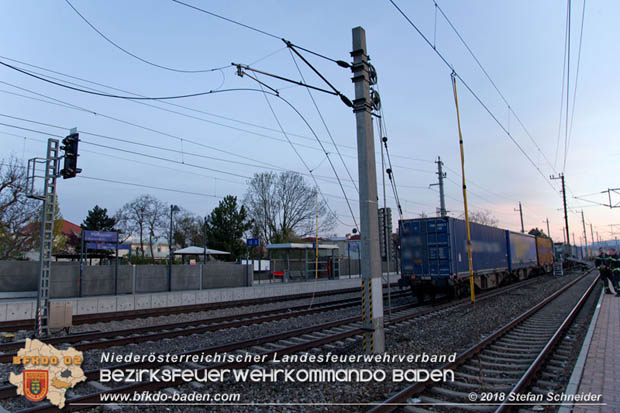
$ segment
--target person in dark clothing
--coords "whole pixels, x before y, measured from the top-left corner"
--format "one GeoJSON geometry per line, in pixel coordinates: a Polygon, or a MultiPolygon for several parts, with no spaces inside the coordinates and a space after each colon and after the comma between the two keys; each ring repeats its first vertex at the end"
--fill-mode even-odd
{"type": "Polygon", "coordinates": [[[613,250],[608,260],[609,262],[609,267],[611,274],[609,275],[610,281],[611,279],[613,289],[618,297],[620,294],[620,285],[619,287],[620,279],[620,255],[617,250],[613,250]]]}
{"type": "Polygon", "coordinates": [[[610,266],[611,262],[610,255],[607,254],[603,248],[599,248],[599,254],[595,260],[595,265],[599,270],[601,277],[601,279],[604,285],[605,293],[610,294],[613,292],[610,289],[610,284],[612,281],[612,272],[610,266]]]}

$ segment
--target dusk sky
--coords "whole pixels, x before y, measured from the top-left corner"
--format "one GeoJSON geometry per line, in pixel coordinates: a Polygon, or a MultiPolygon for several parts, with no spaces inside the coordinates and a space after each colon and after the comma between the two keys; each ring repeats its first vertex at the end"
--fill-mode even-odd
{"type": "MultiPolygon", "coordinates": [[[[120,95],[166,96],[234,88],[259,88],[252,79],[238,77],[230,62],[249,64],[261,70],[301,81],[293,58],[279,37],[328,57],[350,61],[352,27],[361,26],[366,30],[368,51],[377,74],[394,172],[405,218],[435,214],[439,203],[435,172],[437,155],[445,162],[447,207],[451,215],[459,216],[463,209],[457,124],[449,69],[388,0],[357,2],[236,1],[225,2],[186,0],[193,5],[273,34],[277,39],[167,0],[130,2],[70,0],[74,7],[106,36],[130,52],[153,63],[181,70],[224,69],[199,73],[181,73],[151,66],[115,48],[87,25],[65,1],[4,1],[0,18],[0,61],[73,86],[120,95]]],[[[565,165],[564,112],[561,105],[566,15],[566,1],[437,1],[519,118],[513,114],[431,0],[401,1],[396,3],[438,49],[533,161],[533,165],[460,81],[458,87],[471,211],[489,209],[504,229],[520,230],[518,203],[522,202],[526,231],[533,227],[546,228],[545,219],[549,217],[552,238],[562,242],[563,215],[559,181],[548,176],[565,171],[570,227],[578,242],[583,235],[580,211],[583,207],[590,239],[589,222],[602,239],[613,239],[609,225],[619,223],[617,211],[574,198],[620,186],[618,175],[618,117],[620,102],[619,66],[620,2],[608,0],[586,2],[580,60],[579,53],[583,0],[572,1],[569,120],[573,119],[565,165]]],[[[59,180],[58,191],[62,215],[78,225],[96,203],[111,213],[142,193],[150,193],[168,204],[175,203],[201,216],[208,214],[223,196],[230,194],[243,198],[248,178],[256,172],[290,170],[309,173],[287,141],[261,92],[237,91],[177,100],[140,102],[90,95],[52,85],[2,66],[0,70],[0,140],[5,161],[11,155],[24,159],[44,156],[46,138],[67,135],[71,127],[77,127],[81,137],[79,165],[84,171],[75,179],[59,180]],[[170,189],[180,192],[126,185],[120,182],[170,189]],[[169,160],[145,157],[141,153],[169,160]]],[[[305,122],[284,102],[268,96],[279,121],[316,178],[331,208],[338,213],[340,223],[333,233],[349,233],[354,223],[326,157],[305,122]]],[[[353,178],[357,180],[357,158],[354,114],[337,97],[319,92],[311,92],[353,178]]],[[[262,76],[262,81],[275,88],[300,111],[326,146],[358,219],[359,206],[356,192],[306,89],[262,76]]],[[[305,57],[343,94],[354,99],[350,70],[302,51],[305,57]]],[[[326,86],[308,67],[296,59],[307,84],[326,86]]],[[[595,202],[607,202],[607,194],[584,197],[595,202]]],[[[377,164],[378,184],[381,195],[381,164],[377,164]]],[[[388,196],[388,206],[394,208],[394,198],[388,196]]]]}

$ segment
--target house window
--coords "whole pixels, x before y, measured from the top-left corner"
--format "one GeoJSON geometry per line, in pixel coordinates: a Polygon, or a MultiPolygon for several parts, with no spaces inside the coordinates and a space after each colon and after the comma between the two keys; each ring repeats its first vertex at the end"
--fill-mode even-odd
{"type": "Polygon", "coordinates": [[[161,247],[158,247],[157,250],[157,252],[161,252],[161,247]]]}

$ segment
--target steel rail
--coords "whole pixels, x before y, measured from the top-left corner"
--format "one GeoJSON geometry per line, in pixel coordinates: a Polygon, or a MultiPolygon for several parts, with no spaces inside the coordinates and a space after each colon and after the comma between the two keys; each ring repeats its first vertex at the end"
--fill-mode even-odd
{"type": "MultiPolygon", "coordinates": [[[[313,297],[311,293],[301,293],[290,295],[228,301],[213,303],[196,304],[176,306],[153,309],[147,309],[77,315],[73,317],[73,324],[77,325],[86,324],[151,317],[183,313],[187,313],[234,307],[282,302],[313,297]]],[[[34,319],[26,319],[24,320],[17,320],[0,322],[0,331],[15,331],[23,329],[29,329],[34,327],[34,319]]],[[[314,294],[315,297],[355,293],[359,292],[359,287],[318,292],[314,294]]],[[[398,283],[392,283],[391,287],[397,287],[398,283]]]]}
{"type": "MultiPolygon", "coordinates": [[[[506,334],[522,322],[537,312],[541,309],[588,275],[593,269],[591,268],[582,275],[564,286],[536,305],[515,318],[479,342],[457,356],[455,360],[437,368],[441,370],[453,370],[466,362],[485,348],[506,334]]],[[[429,384],[429,381],[420,381],[411,385],[396,393],[382,403],[369,410],[369,413],[376,413],[391,412],[407,404],[407,399],[424,391],[429,384]]],[[[598,280],[598,275],[592,284],[594,285],[598,280]]]]}
{"type": "MultiPolygon", "coordinates": [[[[221,353],[251,348],[269,343],[273,343],[293,337],[298,337],[314,333],[321,332],[334,328],[345,328],[349,324],[350,330],[329,335],[325,337],[259,354],[292,353],[319,346],[363,334],[363,329],[356,326],[361,322],[361,317],[352,317],[318,325],[284,332],[273,335],[260,337],[249,340],[179,353],[179,355],[195,355],[221,353]]],[[[93,403],[100,402],[100,394],[107,393],[137,391],[145,389],[155,389],[171,386],[175,384],[168,382],[163,386],[159,386],[164,383],[147,383],[134,384],[78,397],[68,400],[68,405],[65,409],[76,410],[85,409],[92,406],[85,405],[71,406],[71,403],[93,403]]],[[[426,310],[414,312],[396,317],[386,322],[386,326],[394,325],[412,319],[449,309],[470,305],[469,299],[463,299],[436,306],[426,310]]],[[[522,282],[481,294],[479,300],[488,299],[511,291],[536,282],[536,279],[530,279],[526,283],[522,282]]],[[[108,369],[131,369],[160,367],[166,363],[152,362],[142,362],[138,363],[129,363],[108,367],[108,369]]],[[[15,397],[15,386],[9,385],[0,387],[0,399],[15,397]]],[[[46,404],[22,410],[19,412],[55,411],[56,407],[46,404]]],[[[85,371],[86,378],[93,379],[99,377],[100,369],[85,371]]],[[[411,308],[411,306],[403,306],[393,310],[401,312],[411,308]]]]}
{"type": "MultiPolygon", "coordinates": [[[[52,338],[41,340],[47,345],[78,343],[74,348],[79,351],[104,348],[121,345],[203,333],[209,331],[214,331],[280,320],[347,308],[359,305],[362,299],[349,299],[336,302],[316,303],[313,308],[308,308],[308,304],[289,308],[282,308],[260,312],[248,313],[174,323],[117,330],[92,332],[52,338]],[[139,336],[134,336],[141,333],[146,333],[139,336]],[[89,341],[89,343],[79,343],[84,341],[89,341]],[[106,341],[92,341],[104,339],[106,341]]],[[[0,344],[0,350],[5,354],[0,354],[0,363],[9,363],[16,354],[7,351],[14,351],[23,346],[26,341],[0,344]]],[[[403,307],[409,308],[409,304],[403,307]]]]}
{"type": "MultiPolygon", "coordinates": [[[[600,277],[599,275],[593,282],[560,326],[553,335],[528,369],[510,391],[513,394],[518,394],[528,386],[532,380],[543,365],[544,362],[553,351],[558,343],[572,324],[575,318],[595,288],[600,277]]],[[[506,400],[495,410],[495,413],[502,413],[508,411],[509,407],[506,400]]]]}

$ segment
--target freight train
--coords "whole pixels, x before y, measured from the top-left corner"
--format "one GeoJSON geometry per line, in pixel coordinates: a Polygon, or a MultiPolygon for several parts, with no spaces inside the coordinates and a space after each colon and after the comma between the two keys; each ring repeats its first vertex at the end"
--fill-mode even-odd
{"type": "MultiPolygon", "coordinates": [[[[423,218],[403,220],[399,223],[401,266],[401,286],[410,286],[414,295],[422,302],[428,294],[433,301],[437,293],[460,297],[469,295],[469,273],[466,225],[464,220],[451,217],[443,218],[423,218]]],[[[476,289],[484,290],[527,278],[533,275],[552,271],[554,256],[552,239],[502,229],[470,222],[473,270],[476,289]]]]}

